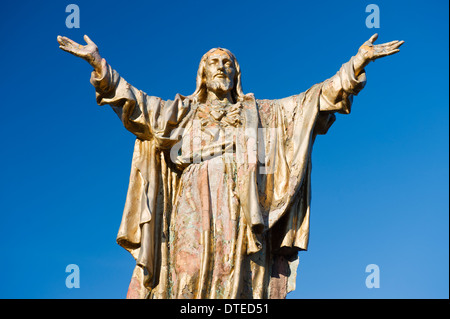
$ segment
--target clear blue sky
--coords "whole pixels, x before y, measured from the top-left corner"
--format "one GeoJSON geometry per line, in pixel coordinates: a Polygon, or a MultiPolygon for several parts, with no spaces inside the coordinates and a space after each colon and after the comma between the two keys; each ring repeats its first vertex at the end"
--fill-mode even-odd
{"type": "Polygon", "coordinates": [[[0,298],[124,298],[134,265],[132,257],[115,242],[127,191],[134,136],[126,130],[108,106],[101,107],[96,104],[94,90],[89,81],[91,68],[87,63],[59,50],[56,35],[65,35],[80,43],[85,33],[99,45],[101,55],[133,85],[149,94],[170,100],[177,93],[188,95],[194,91],[196,71],[202,54],[213,47],[221,46],[230,49],[239,59],[245,93],[253,92],[257,98],[281,98],[302,92],[333,75],[374,32],[380,33],[377,43],[406,40],[399,54],[382,59],[368,66],[366,88],[355,98],[352,115],[340,115],[328,134],[317,138],[313,153],[311,233],[309,251],[301,253],[296,290],[288,298],[449,298],[449,292],[449,90],[448,2],[440,0],[420,1],[178,1],[3,1],[0,14],[1,108],[1,185],[0,298]],[[80,29],[67,29],[65,7],[75,2],[81,10],[80,29]],[[77,264],[80,269],[80,289],[68,289],[65,285],[67,264],[77,264]],[[380,288],[367,289],[365,285],[367,264],[377,264],[380,269],[380,288]],[[380,29],[366,28],[366,5],[376,3],[380,9],[380,29]]]}

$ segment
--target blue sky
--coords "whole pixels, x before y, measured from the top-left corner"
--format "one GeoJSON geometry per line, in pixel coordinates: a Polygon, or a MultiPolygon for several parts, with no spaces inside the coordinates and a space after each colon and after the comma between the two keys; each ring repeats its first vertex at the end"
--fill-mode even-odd
{"type": "Polygon", "coordinates": [[[212,47],[226,47],[235,54],[241,66],[244,93],[253,92],[257,98],[280,98],[299,93],[335,74],[373,33],[379,32],[378,43],[405,39],[400,54],[379,60],[367,67],[367,86],[354,100],[352,115],[340,115],[328,134],[317,138],[313,153],[311,233],[309,251],[301,253],[296,289],[288,298],[449,298],[449,148],[449,82],[448,2],[444,1],[246,1],[110,1],[3,1],[0,16],[1,39],[0,44],[2,109],[1,134],[0,232],[0,298],[124,298],[134,265],[132,257],[115,242],[127,191],[134,136],[126,130],[108,106],[101,107],[96,104],[94,90],[89,81],[91,68],[87,63],[59,50],[56,35],[65,35],[80,43],[85,33],[99,46],[101,55],[133,85],[149,94],[170,100],[177,93],[188,95],[194,91],[198,63],[202,55],[212,47]],[[365,8],[372,2],[380,7],[380,29],[367,29],[365,8]],[[71,3],[77,4],[81,12],[79,29],[67,29],[65,7],[71,3]],[[66,289],[66,267],[76,263],[80,270],[80,288],[66,289]],[[377,264],[380,270],[380,288],[368,289],[365,284],[368,264],[377,264]]]}

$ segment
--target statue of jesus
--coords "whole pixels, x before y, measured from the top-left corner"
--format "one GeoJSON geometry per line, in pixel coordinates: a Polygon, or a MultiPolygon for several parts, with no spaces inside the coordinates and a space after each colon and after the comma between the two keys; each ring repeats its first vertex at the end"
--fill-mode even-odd
{"type": "Polygon", "coordinates": [[[350,114],[353,97],[359,93],[366,83],[365,67],[372,61],[398,52],[404,41],[395,41],[375,46],[376,33],[359,48],[358,52],[332,77],[300,94],[276,100],[256,99],[252,93],[244,94],[242,89],[241,70],[236,58],[229,50],[222,48],[210,49],[201,59],[197,75],[195,92],[188,96],[177,94],[173,100],[163,100],[135,88],[122,77],[101,57],[97,45],[87,36],[83,37],[88,44],[83,46],[65,37],[57,37],[61,49],[85,60],[93,67],[91,82],[95,88],[97,104],[102,105],[109,104],[127,129],[136,136],[129,186],[122,219],[116,241],[133,255],[136,263],[127,294],[127,298],[285,298],[287,293],[294,289],[298,262],[298,252],[307,249],[309,237],[311,158],[312,147],[317,134],[325,134],[335,120],[335,113],[350,114]]]}

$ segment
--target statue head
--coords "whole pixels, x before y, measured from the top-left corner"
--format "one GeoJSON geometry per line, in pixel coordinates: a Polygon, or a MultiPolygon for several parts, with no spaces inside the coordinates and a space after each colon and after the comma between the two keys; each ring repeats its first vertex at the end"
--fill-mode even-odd
{"type": "Polygon", "coordinates": [[[244,95],[242,90],[241,81],[241,76],[240,67],[234,55],[229,50],[222,48],[213,48],[203,55],[200,62],[196,80],[196,91],[190,96],[195,98],[199,102],[204,103],[205,101],[208,90],[230,91],[233,101],[236,102],[242,99],[244,95]]]}

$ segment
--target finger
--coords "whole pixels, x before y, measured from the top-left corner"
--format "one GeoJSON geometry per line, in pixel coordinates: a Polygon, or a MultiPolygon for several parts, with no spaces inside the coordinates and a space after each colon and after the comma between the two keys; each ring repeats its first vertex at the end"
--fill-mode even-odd
{"type": "Polygon", "coordinates": [[[384,47],[389,46],[395,44],[399,42],[400,41],[396,40],[394,41],[389,42],[381,44],[377,45],[379,46],[383,46],[384,47]]]}
{"type": "Polygon", "coordinates": [[[85,54],[84,54],[77,50],[70,47],[64,46],[60,46],[60,50],[61,49],[66,52],[70,53],[75,56],[83,58],[85,57],[85,54]]]}
{"type": "Polygon", "coordinates": [[[90,44],[94,44],[94,42],[86,35],[84,35],[84,39],[86,42],[86,43],[90,44]]]}
{"type": "Polygon", "coordinates": [[[399,43],[393,45],[388,48],[389,50],[398,49],[404,42],[403,43],[399,42],[399,43]]]}
{"type": "Polygon", "coordinates": [[[402,40],[403,41],[399,41],[395,46],[397,48],[398,48],[404,44],[406,42],[402,40]]]}
{"type": "Polygon", "coordinates": [[[374,33],[376,34],[372,35],[368,41],[371,43],[373,43],[377,40],[378,36],[378,33],[374,33]]]}
{"type": "Polygon", "coordinates": [[[60,44],[59,48],[66,52],[76,55],[76,53],[71,49],[65,46],[61,45],[60,44]]]}
{"type": "Polygon", "coordinates": [[[405,41],[391,41],[391,42],[383,44],[382,44],[379,46],[386,47],[392,47],[392,48],[396,47],[396,48],[401,46],[404,42],[405,41]]]}
{"type": "Polygon", "coordinates": [[[398,42],[393,44],[389,46],[383,47],[383,49],[387,51],[391,51],[399,48],[404,42],[402,41],[403,42],[398,42]]]}
{"type": "Polygon", "coordinates": [[[400,49],[396,49],[389,51],[385,54],[388,55],[392,55],[396,53],[400,52],[400,49]]]}
{"type": "Polygon", "coordinates": [[[75,42],[67,37],[63,36],[59,38],[65,43],[73,43],[75,42]]]}
{"type": "Polygon", "coordinates": [[[63,36],[64,37],[60,37],[61,40],[63,45],[67,46],[71,46],[78,47],[79,45],[79,44],[72,40],[68,38],[63,36]]]}
{"type": "Polygon", "coordinates": [[[58,35],[57,40],[60,45],[66,45],[67,43],[68,42],[64,40],[64,37],[60,36],[59,36],[58,35]]]}
{"type": "Polygon", "coordinates": [[[395,49],[395,50],[388,51],[381,53],[377,54],[375,58],[378,58],[392,55],[401,51],[399,49],[395,49]]]}

